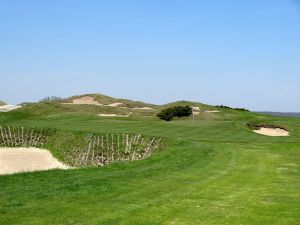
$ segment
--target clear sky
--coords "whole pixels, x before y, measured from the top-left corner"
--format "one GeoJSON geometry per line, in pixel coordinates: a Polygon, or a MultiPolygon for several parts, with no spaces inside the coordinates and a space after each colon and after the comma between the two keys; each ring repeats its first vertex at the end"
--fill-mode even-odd
{"type": "Polygon", "coordinates": [[[221,104],[237,107],[244,107],[253,110],[300,111],[300,0],[190,0],[47,0],[0,0],[0,100],[15,104],[26,101],[35,101],[47,96],[57,96],[66,97],[71,95],[97,92],[117,97],[127,98],[160,104],[176,100],[192,100],[214,105],[221,104]]]}

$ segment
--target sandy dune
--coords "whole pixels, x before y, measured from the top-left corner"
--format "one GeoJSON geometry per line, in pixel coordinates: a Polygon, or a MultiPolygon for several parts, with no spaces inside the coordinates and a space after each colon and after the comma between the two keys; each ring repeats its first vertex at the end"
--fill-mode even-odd
{"type": "Polygon", "coordinates": [[[2,105],[4,106],[0,106],[0,112],[6,112],[16,109],[20,108],[23,106],[9,105],[2,105]]]}
{"type": "Polygon", "coordinates": [[[123,104],[124,103],[117,102],[105,105],[94,100],[94,97],[88,96],[85,96],[75,99],[74,98],[72,103],[62,103],[64,104],[68,104],[85,105],[96,105],[105,106],[116,107],[123,104]]]}
{"type": "Polygon", "coordinates": [[[73,100],[73,104],[84,104],[99,105],[103,105],[97,102],[99,101],[94,101],[94,97],[88,96],[84,96],[80,98],[78,98],[73,100]]]}
{"type": "Polygon", "coordinates": [[[153,108],[149,107],[136,107],[132,109],[136,110],[153,110],[153,108]]]}
{"type": "Polygon", "coordinates": [[[277,128],[261,128],[258,130],[254,130],[255,133],[268,136],[289,136],[289,132],[283,129],[277,128]]]}
{"type": "Polygon", "coordinates": [[[120,103],[116,102],[117,103],[111,103],[113,104],[104,105],[107,106],[116,107],[123,104],[124,103],[120,103]]]}
{"type": "Polygon", "coordinates": [[[11,174],[21,172],[27,172],[53,169],[57,168],[62,169],[66,169],[69,167],[56,160],[49,151],[36,148],[4,148],[0,147],[0,174],[11,174]]]}

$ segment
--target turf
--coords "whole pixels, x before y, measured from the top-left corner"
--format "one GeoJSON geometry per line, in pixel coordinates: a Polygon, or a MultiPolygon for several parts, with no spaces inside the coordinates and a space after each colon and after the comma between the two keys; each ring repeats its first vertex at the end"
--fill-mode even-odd
{"type": "Polygon", "coordinates": [[[59,224],[63,225],[104,224],[146,225],[163,224],[193,225],[198,224],[234,224],[268,224],[289,225],[300,224],[300,119],[268,116],[246,112],[238,112],[230,110],[223,110],[215,116],[199,115],[196,119],[196,123],[192,125],[191,118],[169,122],[160,121],[151,115],[116,119],[100,118],[91,114],[63,111],[33,113],[19,109],[15,112],[0,113],[1,124],[56,128],[71,131],[120,133],[125,132],[164,137],[169,139],[165,149],[144,160],[110,165],[102,168],[86,168],[63,171],[57,170],[4,176],[0,176],[0,224],[59,224]],[[292,134],[288,137],[269,137],[256,134],[245,125],[250,121],[271,123],[287,127],[292,134]]]}

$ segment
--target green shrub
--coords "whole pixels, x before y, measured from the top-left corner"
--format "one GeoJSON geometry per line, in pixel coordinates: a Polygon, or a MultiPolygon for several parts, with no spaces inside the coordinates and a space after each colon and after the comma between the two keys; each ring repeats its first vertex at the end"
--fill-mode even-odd
{"type": "Polygon", "coordinates": [[[241,111],[250,111],[248,109],[242,108],[232,108],[228,106],[222,105],[218,105],[215,107],[225,109],[229,109],[241,111]]]}
{"type": "Polygon", "coordinates": [[[170,121],[172,120],[174,116],[173,111],[169,108],[167,109],[165,109],[161,111],[161,112],[157,114],[158,117],[163,120],[170,121]]]}
{"type": "Polygon", "coordinates": [[[160,119],[168,121],[170,121],[175,117],[186,117],[191,115],[192,113],[192,108],[188,106],[177,106],[169,108],[163,110],[159,113],[157,115],[160,119]]]}

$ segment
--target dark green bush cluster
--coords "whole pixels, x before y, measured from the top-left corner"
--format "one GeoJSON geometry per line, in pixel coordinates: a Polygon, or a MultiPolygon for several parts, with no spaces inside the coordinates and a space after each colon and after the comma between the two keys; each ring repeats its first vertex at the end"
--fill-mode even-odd
{"type": "Polygon", "coordinates": [[[250,111],[248,109],[242,108],[232,108],[228,106],[222,105],[217,105],[216,107],[218,108],[229,109],[241,111],[250,111]]]}
{"type": "Polygon", "coordinates": [[[168,121],[170,121],[175,117],[183,117],[190,116],[192,113],[193,112],[191,107],[187,106],[176,106],[174,107],[168,108],[163,110],[159,113],[157,115],[160,119],[168,121]]]}

